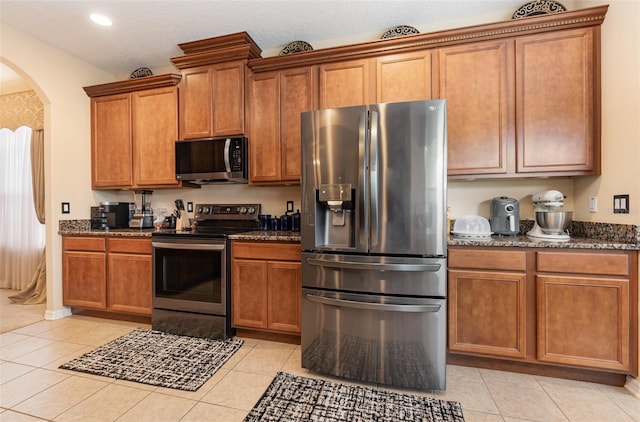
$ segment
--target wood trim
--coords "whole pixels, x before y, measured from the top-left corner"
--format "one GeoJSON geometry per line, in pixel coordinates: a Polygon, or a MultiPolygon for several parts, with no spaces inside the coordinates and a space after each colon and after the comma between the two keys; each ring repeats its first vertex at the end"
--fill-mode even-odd
{"type": "Polygon", "coordinates": [[[259,57],[261,53],[261,50],[253,39],[246,31],[215,37],[178,44],[178,47],[186,54],[192,54],[206,51],[217,50],[224,48],[249,45],[257,52],[256,56],[259,57]]]}
{"type": "Polygon", "coordinates": [[[179,74],[165,74],[161,75],[151,76],[103,84],[84,87],[83,88],[87,95],[92,98],[101,96],[124,93],[129,93],[135,91],[172,86],[177,85],[180,81],[182,76],[179,74]]]}
{"type": "Polygon", "coordinates": [[[608,10],[608,5],[596,7],[567,12],[472,26],[454,29],[367,42],[345,46],[335,47],[287,55],[251,60],[248,66],[255,72],[262,72],[287,68],[367,58],[371,57],[467,43],[471,42],[554,31],[562,29],[601,25],[608,10]]]}
{"type": "Polygon", "coordinates": [[[213,51],[207,51],[176,57],[170,59],[174,66],[181,70],[194,67],[219,63],[240,60],[245,60],[254,58],[253,49],[250,45],[244,45],[242,46],[235,46],[213,51]]]}

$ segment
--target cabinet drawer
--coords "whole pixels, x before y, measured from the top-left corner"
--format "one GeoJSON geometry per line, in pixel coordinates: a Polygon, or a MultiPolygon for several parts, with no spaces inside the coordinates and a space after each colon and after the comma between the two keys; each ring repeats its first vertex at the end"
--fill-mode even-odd
{"type": "Polygon", "coordinates": [[[233,241],[232,246],[232,254],[233,258],[242,258],[268,260],[301,261],[301,244],[297,243],[254,242],[233,241]]]}
{"type": "Polygon", "coordinates": [[[104,252],[106,249],[105,245],[106,243],[106,239],[102,237],[63,237],[63,250],[70,250],[93,251],[97,251],[104,252]]]}
{"type": "Polygon", "coordinates": [[[593,274],[612,275],[627,276],[629,273],[629,255],[625,253],[590,253],[550,252],[537,252],[537,271],[585,274],[593,274]]]}
{"type": "Polygon", "coordinates": [[[448,268],[482,269],[517,271],[526,271],[526,252],[522,251],[503,251],[467,248],[463,249],[449,248],[448,253],[448,268]]]}
{"type": "Polygon", "coordinates": [[[152,254],[151,239],[149,238],[109,238],[108,241],[109,252],[139,253],[142,254],[152,254]]]}

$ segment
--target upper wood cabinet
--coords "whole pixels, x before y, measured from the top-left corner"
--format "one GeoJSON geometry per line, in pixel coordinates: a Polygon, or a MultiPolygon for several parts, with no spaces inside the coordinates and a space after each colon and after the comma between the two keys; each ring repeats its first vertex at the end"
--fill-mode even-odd
{"type": "Polygon", "coordinates": [[[181,70],[182,80],[180,84],[179,129],[180,139],[193,139],[209,137],[218,137],[245,134],[245,89],[248,59],[260,57],[261,50],[246,32],[232,34],[179,44],[185,55],[172,58],[172,63],[181,70]]]}
{"type": "Polygon", "coordinates": [[[287,183],[300,184],[301,171],[300,167],[301,159],[301,132],[300,113],[316,108],[317,98],[315,70],[312,66],[303,68],[254,74],[249,81],[250,122],[249,126],[250,150],[250,182],[254,184],[287,183]]]}
{"type": "Polygon", "coordinates": [[[182,81],[180,87],[180,110],[179,115],[180,139],[187,139],[244,134],[244,101],[245,73],[246,61],[240,60],[186,69],[182,70],[182,81]]]}
{"type": "Polygon", "coordinates": [[[597,75],[599,67],[599,53],[593,44],[600,27],[587,27],[472,44],[440,49],[438,56],[439,79],[437,97],[448,99],[448,172],[450,176],[521,177],[558,175],[562,176],[600,174],[600,132],[594,121],[599,121],[599,97],[600,87],[597,75]]]}
{"type": "Polygon", "coordinates": [[[600,174],[600,134],[598,125],[600,105],[599,51],[593,41],[600,38],[599,27],[590,27],[516,38],[516,89],[517,173],[538,173],[600,174]]]}
{"type": "Polygon", "coordinates": [[[376,102],[381,103],[407,101],[427,100],[432,98],[432,50],[387,55],[376,59],[376,102]]]}
{"type": "Polygon", "coordinates": [[[375,94],[372,75],[372,65],[369,59],[357,60],[318,65],[319,77],[319,108],[322,109],[355,106],[374,102],[375,94]]]}
{"type": "Polygon", "coordinates": [[[181,76],[169,74],[94,86],[83,88],[91,98],[92,185],[93,189],[154,188],[178,187],[182,185],[175,179],[175,161],[174,144],[178,134],[177,84],[181,76]]]}
{"type": "Polygon", "coordinates": [[[515,155],[514,142],[513,89],[513,78],[508,70],[509,64],[513,62],[513,41],[497,40],[439,49],[437,53],[438,76],[437,97],[447,99],[448,175],[506,174],[510,169],[513,173],[515,155]]]}

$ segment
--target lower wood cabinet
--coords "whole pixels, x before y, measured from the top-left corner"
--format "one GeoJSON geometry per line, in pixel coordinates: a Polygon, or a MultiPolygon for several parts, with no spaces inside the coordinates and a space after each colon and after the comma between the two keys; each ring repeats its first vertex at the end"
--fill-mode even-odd
{"type": "Polygon", "coordinates": [[[474,356],[542,365],[549,365],[637,375],[638,348],[637,344],[638,252],[606,250],[556,250],[529,248],[521,250],[503,248],[449,247],[448,289],[449,293],[448,346],[450,354],[474,356]]]}
{"type": "Polygon", "coordinates": [[[301,280],[301,247],[299,243],[285,242],[266,242],[232,241],[232,326],[239,328],[257,329],[294,334],[300,334],[301,280]]]}
{"type": "Polygon", "coordinates": [[[63,241],[63,304],[68,306],[141,315],[151,315],[152,306],[151,277],[152,269],[151,238],[70,237],[64,236],[63,241]]]}

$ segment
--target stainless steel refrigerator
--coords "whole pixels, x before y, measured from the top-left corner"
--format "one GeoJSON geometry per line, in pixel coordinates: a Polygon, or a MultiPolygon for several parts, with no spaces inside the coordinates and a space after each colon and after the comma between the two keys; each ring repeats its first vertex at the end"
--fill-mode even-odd
{"type": "Polygon", "coordinates": [[[377,104],[315,111],[302,113],[302,307],[302,366],[317,372],[345,378],[402,387],[422,389],[445,389],[447,292],[446,263],[446,100],[425,101],[377,104]]]}

